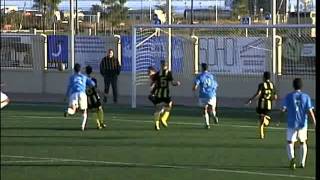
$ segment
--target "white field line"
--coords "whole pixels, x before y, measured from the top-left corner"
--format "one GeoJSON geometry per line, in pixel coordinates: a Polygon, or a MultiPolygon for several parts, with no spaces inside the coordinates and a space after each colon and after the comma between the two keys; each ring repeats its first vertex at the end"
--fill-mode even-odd
{"type": "MultiPolygon", "coordinates": [[[[67,104],[57,103],[58,104],[52,103],[54,104],[36,103],[22,103],[16,102],[18,103],[14,103],[15,105],[20,106],[34,106],[36,107],[44,105],[44,106],[55,107],[67,107],[67,104]]],[[[236,111],[238,112],[240,108],[241,110],[241,112],[250,112],[255,113],[255,108],[248,108],[242,109],[241,107],[237,108],[234,108],[222,107],[220,108],[225,108],[227,112],[232,111],[236,111]]],[[[152,106],[142,106],[137,108],[137,109],[150,110],[154,110],[154,107],[152,106]]],[[[200,107],[196,104],[195,106],[186,106],[184,107],[195,109],[200,107]]],[[[177,111],[188,111],[190,110],[186,110],[180,109],[177,111]]],[[[125,107],[128,108],[130,108],[129,105],[125,107]]],[[[276,113],[281,111],[275,111],[276,113]]],[[[112,104],[107,104],[110,105],[112,106],[112,104]]],[[[249,106],[245,106],[243,107],[247,107],[249,106]]],[[[183,107],[182,105],[181,107],[183,107]]]]}
{"type": "Polygon", "coordinates": [[[6,164],[13,163],[45,163],[56,162],[60,162],[57,160],[27,160],[13,161],[9,160],[11,161],[2,161],[0,162],[5,164],[8,163],[6,164]]]}
{"type": "MultiPolygon", "coordinates": [[[[111,116],[112,120],[111,121],[123,122],[140,123],[154,123],[153,121],[149,120],[135,120],[131,118],[130,120],[121,119],[121,118],[115,116],[111,116]]],[[[61,116],[30,116],[26,115],[28,116],[9,116],[5,118],[26,118],[43,119],[50,119],[65,118],[61,116]]],[[[239,125],[225,124],[221,124],[221,122],[218,126],[228,127],[239,128],[257,128],[257,126],[247,125],[239,125]]],[[[204,123],[197,123],[179,122],[170,122],[170,124],[181,125],[201,125],[204,123]]],[[[281,127],[270,127],[269,125],[268,129],[280,130],[284,130],[287,128],[281,127]]],[[[314,129],[310,129],[309,127],[308,131],[312,132],[316,131],[314,129]]]]}
{"type": "MultiPolygon", "coordinates": [[[[285,174],[269,173],[257,172],[251,171],[231,170],[225,169],[205,168],[182,166],[177,165],[159,164],[134,163],[126,162],[103,161],[75,159],[55,158],[43,157],[21,156],[9,155],[1,155],[1,157],[14,158],[28,159],[43,160],[50,160],[64,162],[70,162],[91,163],[98,164],[119,165],[125,165],[135,167],[144,167],[165,168],[179,169],[194,170],[206,171],[215,172],[231,173],[240,174],[255,175],[268,176],[279,177],[309,179],[315,179],[315,177],[307,176],[301,176],[285,174]]],[[[2,167],[6,164],[1,163],[2,167]]]]}

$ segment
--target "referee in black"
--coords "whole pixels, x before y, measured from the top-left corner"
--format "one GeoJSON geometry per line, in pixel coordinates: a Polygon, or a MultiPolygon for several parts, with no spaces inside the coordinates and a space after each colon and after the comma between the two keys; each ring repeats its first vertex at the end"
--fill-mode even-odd
{"type": "Polygon", "coordinates": [[[109,49],[107,53],[106,57],[102,58],[101,62],[100,63],[100,72],[104,79],[105,86],[104,93],[104,102],[107,102],[107,98],[109,91],[110,84],[111,84],[113,93],[113,102],[116,103],[117,103],[118,97],[117,83],[118,77],[120,73],[121,69],[121,67],[119,63],[118,58],[114,57],[114,53],[113,49],[109,49]]]}

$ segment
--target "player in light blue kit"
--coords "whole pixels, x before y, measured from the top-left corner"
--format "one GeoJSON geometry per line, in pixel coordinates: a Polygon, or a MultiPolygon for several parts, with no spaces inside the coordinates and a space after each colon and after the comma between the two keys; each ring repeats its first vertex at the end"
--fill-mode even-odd
{"type": "Polygon", "coordinates": [[[65,113],[65,117],[69,115],[74,115],[77,109],[81,111],[83,117],[81,129],[84,131],[87,119],[87,96],[85,91],[87,86],[93,86],[96,84],[91,79],[84,75],[80,72],[81,68],[80,64],[76,63],[74,67],[74,74],[69,78],[69,82],[67,90],[66,95],[69,99],[69,105],[67,110],[65,113]]]}
{"type": "Polygon", "coordinates": [[[202,74],[198,75],[196,79],[193,87],[193,91],[195,91],[198,87],[199,89],[199,105],[204,108],[203,109],[203,113],[205,120],[205,126],[208,130],[210,128],[210,124],[209,122],[211,116],[214,120],[215,124],[218,124],[218,119],[216,115],[216,92],[218,85],[217,81],[216,81],[214,75],[209,72],[208,71],[208,66],[205,62],[201,64],[202,68],[202,74]]]}
{"type": "Polygon", "coordinates": [[[283,112],[287,111],[287,142],[288,142],[287,146],[287,150],[288,156],[290,163],[290,168],[295,169],[296,167],[294,151],[294,144],[298,139],[300,143],[300,163],[299,167],[304,169],[306,160],[307,150],[307,146],[306,142],[307,138],[308,118],[309,113],[313,121],[314,126],[316,125],[316,121],[315,116],[313,112],[314,107],[312,105],[311,100],[309,95],[301,91],[302,85],[302,81],[300,78],[296,78],[293,82],[294,91],[288,94],[283,101],[282,110],[283,112]]]}

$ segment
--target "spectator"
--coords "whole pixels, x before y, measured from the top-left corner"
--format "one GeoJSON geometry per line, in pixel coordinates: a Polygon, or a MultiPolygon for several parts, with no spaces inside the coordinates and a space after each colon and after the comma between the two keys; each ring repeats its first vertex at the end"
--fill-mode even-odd
{"type": "MultiPolygon", "coordinates": [[[[153,17],[153,24],[157,25],[161,25],[161,20],[159,19],[157,14],[154,14],[153,17]]],[[[160,28],[155,28],[155,30],[156,36],[160,36],[160,28]]]]}
{"type": "Polygon", "coordinates": [[[107,98],[109,91],[110,84],[111,84],[113,93],[113,102],[116,103],[117,103],[118,98],[117,87],[117,82],[118,76],[120,73],[121,67],[119,63],[118,58],[114,57],[114,51],[111,49],[109,49],[107,53],[106,57],[102,58],[100,65],[100,72],[104,79],[105,86],[104,93],[104,102],[107,102],[107,98]]]}

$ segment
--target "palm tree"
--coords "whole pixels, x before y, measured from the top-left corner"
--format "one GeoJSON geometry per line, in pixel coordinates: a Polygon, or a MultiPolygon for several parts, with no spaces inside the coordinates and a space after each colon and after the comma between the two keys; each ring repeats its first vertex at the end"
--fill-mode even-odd
{"type": "Polygon", "coordinates": [[[124,7],[124,5],[126,2],[126,0],[101,0],[102,5],[103,4],[107,7],[107,11],[104,15],[107,20],[111,25],[111,32],[113,35],[114,31],[114,27],[118,26],[121,22],[127,18],[128,8],[124,7]]]}
{"type": "Polygon", "coordinates": [[[233,3],[233,17],[235,18],[247,15],[249,14],[249,10],[248,5],[249,4],[248,0],[234,0],[233,3]]]}
{"type": "Polygon", "coordinates": [[[61,1],[62,0],[33,0],[34,2],[33,8],[40,9],[38,10],[43,12],[43,30],[45,30],[45,27],[48,22],[46,22],[46,19],[48,19],[50,20],[50,24],[53,23],[54,19],[54,12],[58,10],[58,6],[61,1]]]}

